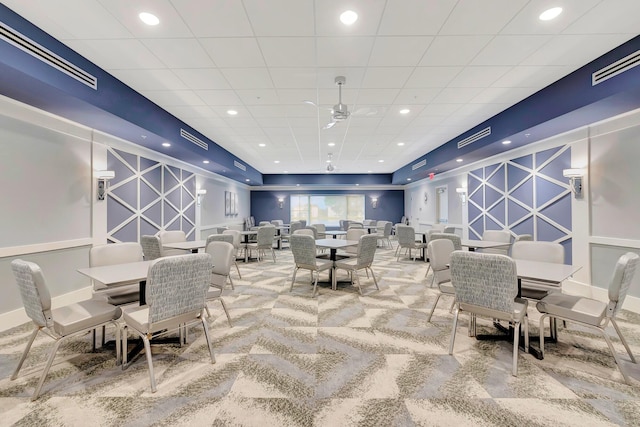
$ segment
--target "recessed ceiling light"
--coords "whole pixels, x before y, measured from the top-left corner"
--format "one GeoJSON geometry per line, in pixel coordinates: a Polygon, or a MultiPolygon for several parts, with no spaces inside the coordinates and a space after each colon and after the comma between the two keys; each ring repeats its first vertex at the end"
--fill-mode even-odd
{"type": "Polygon", "coordinates": [[[397,145],[399,146],[403,146],[406,144],[403,142],[398,142],[397,145]]]}
{"type": "Polygon", "coordinates": [[[143,12],[139,14],[139,16],[140,20],[144,23],[151,26],[154,26],[159,24],[159,18],[152,14],[147,12],[143,12]]]}
{"type": "Polygon", "coordinates": [[[383,163],[385,161],[381,159],[382,160],[378,160],[379,163],[383,163]]]}
{"type": "Polygon", "coordinates": [[[335,143],[333,142],[331,142],[327,144],[330,148],[331,147],[335,146],[335,143]]]}
{"type": "Polygon", "coordinates": [[[282,172],[286,174],[289,172],[285,170],[285,171],[282,172]]]}
{"type": "Polygon", "coordinates": [[[402,109],[398,112],[401,114],[407,114],[411,111],[408,109],[402,109]]]}
{"type": "Polygon", "coordinates": [[[297,187],[301,186],[299,185],[301,184],[296,184],[297,187]]]}
{"type": "Polygon", "coordinates": [[[562,7],[555,7],[547,10],[546,10],[539,15],[539,19],[543,21],[547,21],[551,20],[555,18],[561,14],[563,10],[562,7]]]}
{"type": "Polygon", "coordinates": [[[275,160],[275,161],[273,162],[277,164],[281,162],[279,160],[275,160]]]}
{"type": "Polygon", "coordinates": [[[170,143],[166,142],[162,143],[162,146],[165,147],[170,147],[171,145],[170,143]]]}
{"type": "Polygon", "coordinates": [[[247,179],[244,180],[247,182],[249,182],[251,180],[247,178],[247,179]]]}
{"type": "Polygon", "coordinates": [[[265,143],[261,143],[257,145],[259,145],[259,147],[264,147],[267,145],[265,143]]]}
{"type": "Polygon", "coordinates": [[[510,140],[506,140],[501,142],[503,143],[501,144],[507,145],[511,143],[511,142],[510,140]]]}
{"type": "Polygon", "coordinates": [[[456,158],[456,162],[460,163],[461,162],[464,160],[462,158],[458,158],[457,160],[456,158]]]}
{"type": "Polygon", "coordinates": [[[211,162],[208,160],[204,160],[203,162],[204,164],[208,164],[211,162]]]}
{"type": "Polygon", "coordinates": [[[355,186],[359,186],[359,183],[356,183],[355,186]]]}
{"type": "Polygon", "coordinates": [[[411,181],[412,179],[411,178],[407,178],[407,181],[411,181]]]}
{"type": "Polygon", "coordinates": [[[371,173],[374,171],[368,170],[367,173],[371,173]]]}
{"type": "Polygon", "coordinates": [[[358,17],[357,13],[353,11],[349,10],[344,12],[340,15],[340,19],[343,24],[347,25],[351,25],[357,21],[358,17]]]}
{"type": "Polygon", "coordinates": [[[227,110],[227,113],[228,115],[232,115],[233,116],[238,114],[238,111],[234,110],[227,110]]]}
{"type": "Polygon", "coordinates": [[[331,160],[329,159],[325,161],[327,162],[325,163],[331,163],[331,160]]]}

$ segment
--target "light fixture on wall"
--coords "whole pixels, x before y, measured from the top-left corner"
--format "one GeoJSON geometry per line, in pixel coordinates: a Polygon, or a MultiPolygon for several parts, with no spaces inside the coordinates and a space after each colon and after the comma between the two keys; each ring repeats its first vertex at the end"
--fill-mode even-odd
{"type": "Polygon", "coordinates": [[[467,189],[463,187],[458,187],[457,189],[456,187],[456,192],[458,195],[462,204],[466,204],[467,189]]]}
{"type": "Polygon", "coordinates": [[[378,198],[376,197],[372,197],[371,200],[372,208],[377,208],[378,200],[378,198]]]}
{"type": "Polygon", "coordinates": [[[280,197],[278,199],[278,207],[281,209],[283,209],[284,203],[284,198],[280,197]]]}
{"type": "Polygon", "coordinates": [[[202,201],[203,196],[207,193],[207,190],[205,189],[197,189],[196,194],[197,206],[200,206],[202,201]]]}
{"type": "Polygon", "coordinates": [[[582,198],[582,181],[584,174],[584,170],[577,168],[573,168],[569,169],[563,169],[563,176],[570,179],[569,183],[571,190],[576,198],[582,198]]]}
{"type": "Polygon", "coordinates": [[[99,170],[94,172],[94,176],[97,180],[97,200],[104,200],[105,198],[106,190],[107,186],[107,182],[115,177],[115,172],[108,170],[99,170]]]}

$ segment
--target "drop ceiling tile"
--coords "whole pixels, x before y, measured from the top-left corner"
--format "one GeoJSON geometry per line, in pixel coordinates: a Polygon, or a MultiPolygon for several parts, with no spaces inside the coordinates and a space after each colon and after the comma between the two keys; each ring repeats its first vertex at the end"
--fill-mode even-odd
{"type": "Polygon", "coordinates": [[[203,38],[199,40],[202,46],[216,66],[220,68],[260,67],[265,66],[261,51],[255,38],[203,38]]]}
{"type": "Polygon", "coordinates": [[[508,66],[502,66],[498,67],[492,66],[470,66],[465,68],[449,83],[449,87],[488,87],[513,67],[508,66]]]}
{"type": "Polygon", "coordinates": [[[414,67],[368,67],[362,85],[363,88],[371,89],[372,88],[392,88],[403,87],[405,83],[414,70],[414,67]]]}
{"type": "Polygon", "coordinates": [[[638,35],[640,31],[638,16],[640,16],[640,2],[633,0],[606,0],[600,2],[568,27],[564,32],[567,34],[601,34],[624,33],[630,36],[638,35]]]}
{"type": "Polygon", "coordinates": [[[420,62],[419,66],[463,66],[469,64],[478,54],[491,40],[494,36],[486,35],[474,35],[472,36],[437,36],[431,44],[420,62]]]}
{"type": "MultiPolygon", "coordinates": [[[[207,105],[216,106],[238,106],[242,104],[240,99],[233,90],[202,90],[198,91],[198,95],[207,105]]],[[[216,108],[215,111],[219,111],[216,108]]]]}
{"type": "Polygon", "coordinates": [[[350,38],[344,37],[325,37],[317,39],[317,65],[320,67],[343,67],[366,66],[372,49],[375,38],[371,37],[350,38]]]}
{"type": "Polygon", "coordinates": [[[314,67],[316,62],[315,39],[313,37],[263,37],[258,39],[262,54],[268,67],[314,67]]]}
{"type": "Polygon", "coordinates": [[[600,0],[563,0],[560,5],[563,9],[562,13],[555,19],[548,21],[541,21],[538,16],[546,10],[555,5],[548,2],[542,1],[530,2],[501,30],[501,34],[557,34],[561,32],[578,19],[597,4],[600,0]]]}
{"type": "Polygon", "coordinates": [[[385,66],[392,63],[398,66],[416,66],[420,61],[433,39],[433,37],[382,37],[378,36],[375,40],[374,46],[368,64],[370,66],[385,66]]]}
{"type": "Polygon", "coordinates": [[[205,68],[214,67],[214,64],[199,43],[197,39],[193,38],[187,39],[147,39],[143,40],[144,45],[161,61],[168,67],[181,68],[205,68]]]}
{"type": "Polygon", "coordinates": [[[193,90],[214,89],[216,90],[231,89],[231,87],[219,70],[214,68],[200,68],[188,69],[174,68],[173,71],[186,85],[188,87],[193,90]]]}
{"type": "Polygon", "coordinates": [[[385,12],[380,24],[379,35],[435,35],[439,33],[441,28],[455,5],[455,2],[447,2],[439,0],[388,0],[385,8],[385,12]]]}
{"type": "MultiPolygon", "coordinates": [[[[272,78],[274,85],[277,89],[303,89],[314,88],[313,93],[315,90],[317,75],[315,68],[269,68],[270,74],[272,78]]],[[[315,96],[313,96],[311,100],[315,100],[315,96]]]]}
{"type": "Polygon", "coordinates": [[[485,89],[471,100],[469,102],[473,104],[493,104],[495,103],[512,105],[528,97],[538,90],[534,88],[513,88],[493,87],[485,89]]]}
{"type": "Polygon", "coordinates": [[[118,39],[116,40],[70,40],[65,43],[77,52],[86,57],[91,58],[92,62],[106,70],[123,69],[160,69],[166,66],[143,44],[139,40],[133,39],[118,39]]]}
{"type": "Polygon", "coordinates": [[[439,88],[446,87],[449,82],[464,68],[460,67],[433,67],[417,67],[406,83],[404,88],[439,88]]]}
{"type": "Polygon", "coordinates": [[[497,36],[472,60],[471,65],[518,65],[530,55],[552,39],[552,36],[544,35],[514,35],[512,36],[497,36]]]}
{"type": "Polygon", "coordinates": [[[166,108],[170,106],[178,106],[191,105],[195,106],[200,105],[204,105],[204,101],[194,92],[189,90],[184,90],[180,91],[176,90],[171,91],[169,90],[158,91],[152,90],[147,90],[145,91],[140,91],[140,93],[162,107],[166,108]]]}
{"type": "Polygon", "coordinates": [[[254,36],[253,32],[242,2],[237,1],[221,0],[194,1],[192,0],[171,0],[172,3],[195,36],[200,37],[239,37],[254,36]]]}
{"type": "Polygon", "coordinates": [[[271,105],[278,104],[278,97],[277,92],[273,89],[252,89],[250,90],[237,90],[236,93],[238,96],[246,106],[253,105],[271,105]]]}
{"type": "Polygon", "coordinates": [[[571,66],[576,69],[588,62],[598,55],[593,52],[606,52],[629,40],[629,36],[625,34],[613,34],[611,35],[560,35],[556,36],[548,43],[543,46],[523,61],[521,65],[541,65],[564,66],[571,66]]]}
{"type": "Polygon", "coordinates": [[[252,28],[256,36],[310,36],[314,35],[314,9],[312,0],[270,0],[266,2],[263,0],[243,0],[243,4],[246,10],[250,20],[252,28]]]}
{"type": "Polygon", "coordinates": [[[267,68],[229,68],[227,69],[221,69],[221,71],[229,83],[236,89],[269,89],[274,87],[267,68]]]}
{"type": "Polygon", "coordinates": [[[425,105],[432,101],[441,89],[439,88],[428,88],[424,89],[402,89],[399,93],[394,102],[395,104],[412,105],[425,105]]]}
{"type": "Polygon", "coordinates": [[[492,0],[490,6],[492,7],[488,11],[487,2],[472,0],[461,0],[457,2],[455,7],[442,27],[439,34],[444,35],[452,35],[495,34],[505,27],[513,18],[528,2],[528,0],[492,0]]]}
{"type": "Polygon", "coordinates": [[[164,0],[136,2],[132,2],[128,0],[99,0],[103,7],[123,25],[136,37],[143,39],[158,38],[186,38],[194,36],[188,27],[170,1],[164,0]],[[160,21],[160,25],[152,26],[143,23],[138,16],[141,11],[150,12],[157,16],[160,21]]]}
{"type": "Polygon", "coordinates": [[[138,90],[184,90],[189,88],[171,70],[165,69],[159,70],[112,70],[111,74],[129,86],[134,87],[138,90]]]}
{"type": "Polygon", "coordinates": [[[363,105],[380,105],[389,104],[393,103],[399,92],[399,89],[386,89],[361,89],[358,93],[357,99],[357,103],[363,105]]]}

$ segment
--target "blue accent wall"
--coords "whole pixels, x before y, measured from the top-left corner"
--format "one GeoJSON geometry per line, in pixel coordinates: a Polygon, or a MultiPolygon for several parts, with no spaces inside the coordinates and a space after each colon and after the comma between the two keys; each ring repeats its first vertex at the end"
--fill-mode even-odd
{"type": "Polygon", "coordinates": [[[392,174],[342,174],[326,173],[324,174],[269,174],[263,175],[263,185],[281,185],[292,186],[297,184],[306,185],[391,185],[392,174]]]}
{"type": "Polygon", "coordinates": [[[301,194],[364,194],[366,199],[365,208],[365,218],[376,220],[387,220],[395,223],[399,222],[404,213],[404,190],[366,190],[362,191],[354,190],[306,190],[302,191],[251,191],[251,215],[255,217],[256,225],[260,221],[268,221],[276,219],[282,219],[286,224],[290,222],[290,196],[301,194]],[[377,208],[373,208],[371,202],[372,197],[378,197],[377,208]],[[278,198],[284,198],[282,210],[279,206],[278,198]]]}

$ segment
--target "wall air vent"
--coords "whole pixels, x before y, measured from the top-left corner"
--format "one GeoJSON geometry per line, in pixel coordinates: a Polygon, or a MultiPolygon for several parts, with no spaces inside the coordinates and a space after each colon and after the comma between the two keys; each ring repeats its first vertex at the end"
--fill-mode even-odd
{"type": "Polygon", "coordinates": [[[491,127],[488,127],[462,140],[457,143],[457,148],[460,149],[481,139],[491,134],[491,127]]]}
{"type": "Polygon", "coordinates": [[[80,68],[57,55],[0,21],[0,38],[8,43],[61,72],[90,87],[97,91],[97,78],[80,68]]]}
{"type": "Polygon", "coordinates": [[[246,166],[241,163],[237,162],[239,161],[234,160],[234,166],[244,171],[246,171],[246,166]]]}
{"type": "Polygon", "coordinates": [[[196,145],[205,150],[208,150],[208,144],[195,136],[188,132],[183,129],[180,129],[180,136],[196,145]]]}
{"type": "Polygon", "coordinates": [[[592,87],[628,70],[636,66],[640,65],[640,50],[639,50],[597,71],[592,74],[592,87]]]}
{"type": "Polygon", "coordinates": [[[422,167],[426,165],[426,159],[423,159],[423,160],[413,165],[412,166],[412,170],[415,170],[422,167]]]}

